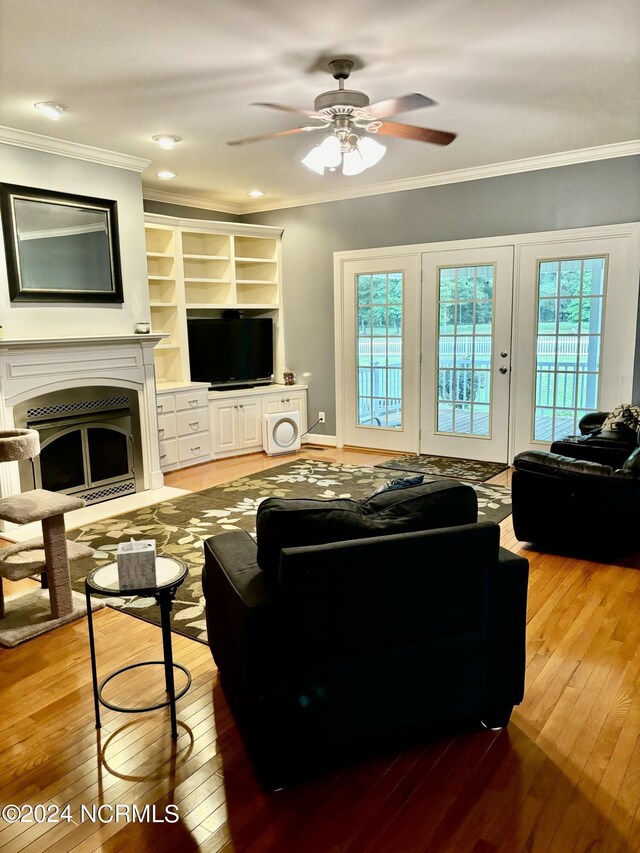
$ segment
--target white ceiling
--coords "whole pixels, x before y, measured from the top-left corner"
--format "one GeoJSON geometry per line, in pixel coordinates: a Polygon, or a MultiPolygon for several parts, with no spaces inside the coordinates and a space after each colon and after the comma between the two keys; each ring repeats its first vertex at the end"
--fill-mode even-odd
{"type": "Polygon", "coordinates": [[[635,0],[355,0],[312,2],[289,0],[0,0],[0,124],[153,160],[142,176],[145,187],[230,206],[251,203],[245,194],[256,187],[267,193],[259,207],[281,206],[286,200],[352,189],[354,196],[370,185],[632,140],[640,137],[640,4],[635,0]],[[457,132],[459,137],[447,148],[387,137],[388,153],[379,165],[356,177],[312,174],[297,162],[319,138],[304,134],[241,147],[227,147],[226,140],[303,125],[305,119],[249,105],[254,101],[273,101],[311,109],[316,94],[336,87],[332,77],[318,68],[328,57],[354,56],[363,68],[353,73],[348,86],[365,91],[375,101],[416,91],[436,99],[438,106],[408,113],[393,120],[457,132]],[[56,124],[33,109],[35,101],[63,102],[70,111],[56,124]],[[159,132],[179,135],[184,139],[172,152],[163,152],[150,138],[159,132]],[[171,168],[179,177],[169,184],[154,177],[159,168],[171,168]]]}

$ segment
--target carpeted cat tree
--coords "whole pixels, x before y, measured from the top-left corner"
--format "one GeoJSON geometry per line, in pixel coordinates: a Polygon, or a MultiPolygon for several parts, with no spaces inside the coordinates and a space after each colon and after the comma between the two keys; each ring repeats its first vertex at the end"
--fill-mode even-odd
{"type": "MultiPolygon", "coordinates": [[[[92,556],[93,552],[90,547],[66,541],[64,513],[86,506],[84,500],[64,494],[40,489],[36,489],[0,499],[0,519],[20,525],[35,521],[41,521],[43,534],[42,539],[10,545],[0,549],[0,619],[5,616],[2,578],[14,581],[40,573],[44,584],[49,590],[51,617],[54,621],[74,615],[74,608],[69,569],[69,559],[92,556]]],[[[28,429],[0,430],[0,462],[4,462],[31,459],[39,454],[39,436],[36,430],[28,429]]]]}

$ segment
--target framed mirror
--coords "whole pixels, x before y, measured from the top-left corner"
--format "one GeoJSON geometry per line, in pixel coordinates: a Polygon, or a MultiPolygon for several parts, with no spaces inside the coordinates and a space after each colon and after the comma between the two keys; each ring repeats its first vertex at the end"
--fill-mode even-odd
{"type": "Polygon", "coordinates": [[[83,303],[103,302],[123,303],[117,220],[117,202],[0,183],[0,206],[11,301],[83,303]]]}

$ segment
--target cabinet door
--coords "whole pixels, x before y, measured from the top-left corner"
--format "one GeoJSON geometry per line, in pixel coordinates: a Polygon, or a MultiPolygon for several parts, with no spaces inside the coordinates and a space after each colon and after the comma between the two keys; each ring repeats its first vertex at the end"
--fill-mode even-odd
{"type": "Polygon", "coordinates": [[[300,416],[300,424],[303,429],[306,429],[306,395],[302,392],[291,392],[285,391],[284,398],[283,411],[297,411],[300,416]]]}
{"type": "Polygon", "coordinates": [[[259,400],[253,401],[245,397],[239,404],[239,413],[240,447],[262,446],[262,408],[259,400]]]}
{"type": "Polygon", "coordinates": [[[239,445],[238,416],[239,409],[237,400],[227,400],[213,403],[211,407],[213,444],[214,452],[223,452],[237,449],[239,445]]]}
{"type": "Polygon", "coordinates": [[[284,411],[284,399],[285,395],[282,392],[277,395],[272,394],[264,397],[262,400],[262,411],[264,415],[284,411]]]}

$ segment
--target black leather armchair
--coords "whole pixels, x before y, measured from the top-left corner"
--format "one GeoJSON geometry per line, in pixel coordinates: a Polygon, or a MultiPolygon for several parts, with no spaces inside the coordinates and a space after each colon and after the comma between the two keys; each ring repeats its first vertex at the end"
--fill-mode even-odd
{"type": "Polygon", "coordinates": [[[640,449],[636,449],[625,461],[624,467],[617,469],[598,463],[540,451],[527,451],[515,456],[512,480],[512,505],[514,533],[519,540],[586,557],[605,558],[631,552],[637,549],[640,543],[640,532],[638,528],[640,500],[640,449]]]}
{"type": "Polygon", "coordinates": [[[601,463],[616,469],[622,466],[630,454],[636,447],[640,438],[640,433],[622,424],[615,430],[601,430],[602,425],[609,413],[603,412],[593,412],[583,416],[579,422],[580,436],[567,436],[552,443],[549,452],[575,459],[601,463]]]}
{"type": "Polygon", "coordinates": [[[528,561],[499,547],[499,526],[491,522],[282,549],[276,585],[265,583],[265,574],[256,563],[256,544],[246,532],[231,532],[206,540],[203,577],[208,637],[223,689],[260,778],[268,790],[282,786],[347,752],[365,750],[379,743],[415,735],[431,725],[467,721],[498,727],[507,725],[513,706],[522,700],[524,688],[525,638],[528,561]]]}

